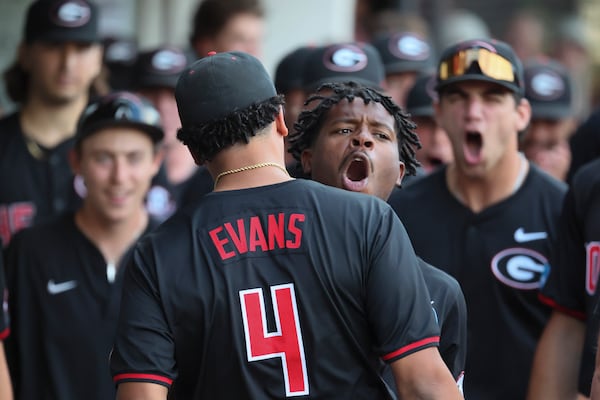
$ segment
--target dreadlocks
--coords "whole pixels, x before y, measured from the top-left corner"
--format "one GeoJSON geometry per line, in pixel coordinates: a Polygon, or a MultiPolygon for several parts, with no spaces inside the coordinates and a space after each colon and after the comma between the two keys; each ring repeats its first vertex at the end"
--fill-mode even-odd
{"type": "Polygon", "coordinates": [[[273,122],[280,111],[280,106],[284,104],[283,96],[279,95],[262,102],[254,104],[242,110],[238,110],[221,119],[212,121],[202,125],[179,129],[177,135],[178,139],[190,148],[197,156],[201,162],[212,159],[220,150],[231,146],[238,142],[249,143],[249,138],[256,135],[273,122]]]}
{"type": "Polygon", "coordinates": [[[380,104],[394,117],[401,161],[405,163],[407,175],[414,175],[419,164],[415,157],[415,150],[421,147],[417,134],[415,133],[416,125],[410,120],[408,115],[389,97],[384,95],[373,89],[354,82],[345,82],[343,83],[327,83],[320,86],[315,94],[311,95],[305,102],[305,107],[315,101],[319,101],[318,105],[309,110],[305,110],[299,115],[298,120],[294,125],[295,132],[289,137],[289,152],[299,161],[303,151],[313,145],[328,111],[344,99],[351,102],[357,97],[361,98],[366,105],[372,101],[380,104]]]}

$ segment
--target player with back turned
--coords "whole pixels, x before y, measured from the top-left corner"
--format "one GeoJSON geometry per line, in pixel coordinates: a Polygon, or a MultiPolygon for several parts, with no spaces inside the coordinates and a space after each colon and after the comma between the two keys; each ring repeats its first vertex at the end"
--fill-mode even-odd
{"type": "Polygon", "coordinates": [[[468,311],[467,357],[464,384],[465,398],[472,400],[487,399],[521,399],[525,397],[535,346],[549,315],[549,309],[538,301],[537,294],[548,263],[548,259],[565,190],[564,184],[550,177],[528,162],[518,150],[518,135],[528,124],[531,113],[529,102],[523,98],[523,66],[508,44],[495,40],[470,40],[451,46],[442,53],[437,72],[437,91],[440,97],[435,105],[436,117],[452,143],[454,161],[392,195],[389,201],[405,225],[416,251],[424,260],[442,268],[458,280],[464,292],[468,311]]]}
{"type": "Polygon", "coordinates": [[[215,180],[215,190],[204,197],[194,209],[182,210],[139,243],[126,276],[120,320],[111,365],[119,399],[164,399],[168,395],[181,399],[222,398],[250,399],[295,397],[328,399],[367,398],[391,398],[377,370],[381,358],[391,365],[402,398],[459,399],[460,395],[436,348],[439,334],[413,250],[399,220],[388,205],[376,198],[344,192],[309,181],[290,179],[284,166],[284,138],[287,134],[282,109],[283,99],[277,95],[269,74],[256,58],[241,52],[219,53],[196,61],[182,74],[175,92],[182,124],[179,135],[198,163],[205,163],[215,180]]]}

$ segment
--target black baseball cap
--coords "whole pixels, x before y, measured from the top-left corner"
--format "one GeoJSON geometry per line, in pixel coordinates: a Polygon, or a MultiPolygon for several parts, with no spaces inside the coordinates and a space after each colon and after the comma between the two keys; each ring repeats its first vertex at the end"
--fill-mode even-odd
{"type": "Polygon", "coordinates": [[[369,87],[381,90],[381,86],[385,79],[385,72],[381,57],[375,47],[368,43],[356,42],[352,43],[341,43],[318,47],[309,54],[303,74],[303,86],[306,91],[315,91],[321,84],[329,82],[340,82],[353,81],[369,87]]]}
{"type": "Polygon", "coordinates": [[[189,63],[187,54],[180,48],[173,46],[164,46],[139,53],[134,68],[134,87],[139,88],[163,87],[175,89],[179,76],[189,63]]]}
{"type": "Polygon", "coordinates": [[[316,47],[312,46],[302,46],[285,55],[279,62],[277,65],[275,73],[275,87],[279,93],[285,93],[295,89],[303,89],[303,74],[305,66],[307,62],[308,56],[316,47]]]}
{"type": "Polygon", "coordinates": [[[525,63],[524,71],[525,81],[525,96],[530,102],[532,109],[532,118],[541,118],[545,119],[556,120],[572,116],[574,113],[571,78],[565,66],[555,60],[547,59],[545,60],[532,60],[525,63]]]}
{"type": "Polygon", "coordinates": [[[101,41],[98,29],[98,10],[95,4],[86,0],[36,0],[30,6],[27,12],[24,34],[25,42],[30,43],[35,41],[54,42],[65,42],[69,41],[87,43],[93,43],[101,41]]]}
{"type": "Polygon", "coordinates": [[[504,42],[493,39],[473,39],[459,42],[447,48],[441,55],[437,70],[437,83],[436,90],[439,91],[451,84],[466,81],[482,81],[491,82],[503,86],[520,95],[524,95],[524,84],[523,67],[521,62],[510,45],[504,42]]]}
{"type": "Polygon", "coordinates": [[[194,62],[181,73],[175,89],[175,95],[183,129],[222,119],[236,111],[245,109],[254,104],[265,101],[277,95],[272,79],[261,62],[253,56],[243,52],[234,51],[219,53],[212,52],[207,56],[194,62]]]}
{"type": "Polygon", "coordinates": [[[397,73],[410,72],[421,72],[426,69],[434,67],[432,47],[425,38],[416,33],[410,32],[397,32],[399,33],[387,34],[378,36],[372,43],[378,51],[382,59],[384,66],[386,75],[397,73]]]}
{"type": "Polygon", "coordinates": [[[89,104],[84,111],[79,120],[75,141],[78,145],[83,140],[99,130],[109,127],[121,126],[128,127],[134,127],[148,134],[154,143],[160,142],[164,136],[159,113],[148,100],[129,92],[115,92],[108,95],[100,97],[89,104]]]}
{"type": "Polygon", "coordinates": [[[437,92],[435,91],[436,81],[436,76],[433,72],[429,74],[420,75],[415,82],[414,86],[412,87],[407,96],[406,107],[407,112],[412,116],[417,117],[433,117],[434,115],[433,102],[437,100],[437,92]]]}

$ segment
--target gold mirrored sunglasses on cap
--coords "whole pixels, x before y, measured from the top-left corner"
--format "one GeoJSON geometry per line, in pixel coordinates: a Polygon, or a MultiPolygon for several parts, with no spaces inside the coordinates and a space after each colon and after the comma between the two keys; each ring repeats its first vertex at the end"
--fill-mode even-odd
{"type": "Polygon", "coordinates": [[[469,69],[474,62],[477,62],[482,74],[492,79],[513,82],[517,81],[511,62],[502,56],[485,48],[468,48],[470,49],[461,50],[441,62],[439,68],[439,80],[442,81],[447,79],[464,75],[469,69]]]}

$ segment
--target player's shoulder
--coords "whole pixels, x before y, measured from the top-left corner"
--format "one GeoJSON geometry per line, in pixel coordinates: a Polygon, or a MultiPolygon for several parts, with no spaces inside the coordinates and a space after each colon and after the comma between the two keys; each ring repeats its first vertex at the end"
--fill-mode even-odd
{"type": "Polygon", "coordinates": [[[9,247],[14,247],[18,246],[22,248],[35,247],[38,251],[44,248],[53,248],[57,242],[70,239],[65,237],[65,232],[74,230],[74,213],[67,213],[62,215],[56,216],[44,221],[18,231],[11,239],[9,247]]]}
{"type": "Polygon", "coordinates": [[[442,292],[447,295],[443,297],[450,297],[454,298],[462,296],[462,288],[456,279],[447,273],[436,267],[426,262],[420,258],[418,258],[420,270],[421,270],[424,280],[430,292],[442,292]]]}
{"type": "Polygon", "coordinates": [[[596,185],[600,183],[600,157],[585,164],[577,171],[573,177],[572,182],[572,186],[592,185],[596,185]]]}
{"type": "Polygon", "coordinates": [[[445,175],[446,167],[442,167],[437,170],[412,182],[408,185],[401,188],[395,188],[387,202],[396,210],[403,207],[409,207],[412,205],[417,205],[421,206],[430,202],[434,202],[437,204],[442,204],[439,200],[447,190],[445,180],[445,175]]]}
{"type": "Polygon", "coordinates": [[[532,191],[541,195],[548,194],[551,196],[556,195],[564,195],[568,189],[568,185],[566,183],[559,180],[550,175],[534,164],[530,162],[530,169],[527,180],[524,186],[532,191]]]}
{"type": "Polygon", "coordinates": [[[0,118],[0,143],[5,144],[12,140],[19,135],[21,131],[19,119],[19,112],[17,111],[0,118]]]}

